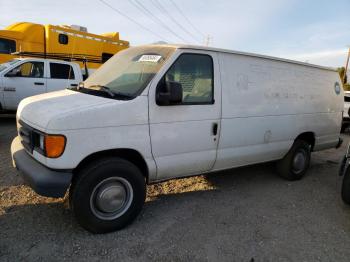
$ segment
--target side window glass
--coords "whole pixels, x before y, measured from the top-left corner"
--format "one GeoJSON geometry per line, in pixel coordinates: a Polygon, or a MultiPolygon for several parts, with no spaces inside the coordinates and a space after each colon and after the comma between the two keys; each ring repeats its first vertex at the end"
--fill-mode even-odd
{"type": "Polygon", "coordinates": [[[16,42],[13,40],[6,39],[4,38],[0,38],[0,53],[5,54],[11,54],[12,52],[16,52],[16,42]]]}
{"type": "Polygon", "coordinates": [[[107,53],[102,53],[102,62],[104,63],[112,57],[113,57],[113,54],[107,53]]]}
{"type": "Polygon", "coordinates": [[[39,78],[43,78],[44,76],[44,63],[42,62],[26,62],[13,69],[11,72],[12,75],[18,77],[24,77],[39,78]]]}
{"type": "Polygon", "coordinates": [[[207,55],[197,54],[182,54],[171,67],[168,71],[165,76],[165,81],[171,81],[180,83],[182,85],[183,93],[183,104],[209,104],[214,102],[213,91],[213,62],[211,56],[207,55]]]}
{"type": "Polygon", "coordinates": [[[64,34],[59,34],[58,37],[58,41],[60,44],[67,45],[68,43],[68,36],[64,34]]]}
{"type": "Polygon", "coordinates": [[[67,64],[54,63],[50,63],[50,72],[51,78],[56,79],[75,79],[74,71],[73,70],[72,66],[71,66],[67,64]]]}

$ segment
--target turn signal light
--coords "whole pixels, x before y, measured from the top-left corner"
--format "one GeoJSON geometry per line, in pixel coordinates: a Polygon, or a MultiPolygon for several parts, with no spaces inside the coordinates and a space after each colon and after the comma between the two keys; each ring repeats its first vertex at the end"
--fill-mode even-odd
{"type": "Polygon", "coordinates": [[[66,139],[65,136],[61,135],[45,135],[45,152],[47,157],[52,158],[56,158],[60,157],[63,153],[65,148],[66,143],[66,139]]]}

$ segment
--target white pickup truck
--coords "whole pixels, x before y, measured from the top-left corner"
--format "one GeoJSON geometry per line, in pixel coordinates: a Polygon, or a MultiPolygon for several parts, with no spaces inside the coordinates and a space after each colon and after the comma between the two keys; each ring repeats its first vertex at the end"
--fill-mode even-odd
{"type": "Polygon", "coordinates": [[[43,93],[60,90],[70,87],[76,87],[83,79],[81,70],[78,64],[64,61],[47,59],[27,58],[20,58],[18,59],[14,59],[6,63],[0,64],[0,111],[15,111],[17,108],[20,101],[27,97],[43,93]]]}
{"type": "Polygon", "coordinates": [[[14,163],[30,186],[39,194],[52,197],[63,197],[69,188],[70,203],[77,220],[84,228],[96,233],[108,232],[122,228],[131,222],[140,211],[145,200],[146,184],[176,178],[195,175],[247,165],[276,160],[279,174],[289,180],[301,179],[309,167],[311,152],[341,146],[340,134],[344,97],[339,74],[333,69],[282,59],[258,55],[204,47],[177,45],[151,45],[130,48],[117,53],[76,89],[53,92],[24,99],[20,104],[17,111],[18,135],[12,143],[11,150],[14,163]]]}

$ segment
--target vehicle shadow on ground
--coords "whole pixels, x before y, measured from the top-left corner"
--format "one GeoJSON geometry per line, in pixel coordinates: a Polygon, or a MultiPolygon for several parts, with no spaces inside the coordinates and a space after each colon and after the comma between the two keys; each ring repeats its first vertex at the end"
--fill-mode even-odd
{"type": "MultiPolygon", "coordinates": [[[[152,195],[145,204],[143,210],[137,220],[129,227],[124,230],[131,231],[135,228],[141,227],[152,228],[156,224],[155,220],[161,220],[170,215],[174,216],[185,217],[187,211],[195,207],[198,213],[202,215],[204,220],[208,213],[208,209],[215,213],[220,211],[218,204],[230,206],[237,204],[237,199],[249,202],[259,194],[264,195],[278,194],[277,192],[283,188],[287,188],[291,185],[299,186],[303,184],[303,180],[294,182],[287,181],[279,177],[275,169],[275,163],[266,163],[247,167],[237,168],[218,172],[202,176],[203,179],[209,186],[196,188],[196,182],[192,183],[190,189],[188,186],[174,192],[164,193],[163,187],[181,187],[181,183],[187,184],[192,178],[187,178],[160,183],[154,185],[148,186],[148,190],[153,191],[152,195]],[[276,193],[273,192],[275,188],[276,193]]],[[[16,205],[5,208],[5,214],[0,215],[0,227],[5,238],[13,233],[11,229],[15,227],[20,231],[32,232],[32,234],[70,234],[73,232],[79,236],[82,234],[86,237],[86,232],[74,220],[72,212],[69,208],[67,196],[65,199],[55,203],[45,203],[16,205]]],[[[305,179],[316,174],[312,172],[313,166],[311,165],[310,172],[306,175],[305,179]]],[[[260,201],[265,201],[263,197],[260,201]]]]}
{"type": "MultiPolygon", "coordinates": [[[[332,206],[342,214],[338,220],[339,228],[345,232],[350,232],[349,224],[350,210],[336,196],[336,201],[326,194],[321,201],[314,201],[310,186],[316,186],[314,180],[318,177],[317,166],[312,165],[309,172],[303,180],[294,182],[284,180],[277,175],[274,162],[233,169],[201,176],[200,183],[205,184],[205,187],[195,187],[196,179],[188,178],[160,183],[147,187],[153,194],[145,204],[143,210],[134,222],[122,230],[108,234],[95,235],[88,232],[78,225],[69,207],[67,198],[54,203],[44,203],[15,205],[5,208],[5,213],[0,215],[1,238],[7,241],[0,241],[0,259],[8,257],[17,260],[25,260],[36,259],[40,254],[44,260],[49,260],[51,255],[59,256],[64,253],[71,261],[73,256],[78,259],[82,252],[86,252],[93,257],[99,258],[96,250],[108,250],[120,258],[117,246],[122,245],[132,253],[125,255],[136,256],[134,260],[141,257],[145,249],[154,250],[154,246],[168,245],[168,243],[176,243],[180,245],[183,237],[192,238],[185,234],[193,234],[194,241],[199,241],[203,238],[209,239],[213,236],[227,241],[233,241],[237,236],[237,242],[242,237],[254,239],[249,242],[257,247],[263,232],[268,237],[272,229],[279,241],[284,241],[285,234],[304,234],[304,226],[287,227],[297,219],[304,216],[305,226],[312,235],[317,233],[317,227],[313,227],[313,223],[322,217],[315,210],[319,210],[327,219],[327,214],[323,213],[322,208],[325,202],[329,202],[326,206],[332,206]],[[168,187],[182,187],[168,193],[164,193],[168,187]],[[227,240],[226,231],[231,232],[227,240]],[[42,253],[43,249],[51,251],[42,253]],[[297,208],[292,206],[300,204],[297,208]],[[142,246],[142,252],[138,247],[142,246]],[[308,211],[312,208],[313,212],[308,211]]],[[[50,199],[39,198],[39,202],[50,201],[50,199]]],[[[326,177],[320,177],[320,182],[324,184],[326,177]]],[[[263,238],[265,244],[270,243],[268,239],[263,238]]],[[[333,219],[333,213],[329,219],[333,219]]]]}
{"type": "MultiPolygon", "coordinates": [[[[268,163],[266,164],[258,165],[219,172],[202,176],[208,185],[209,189],[197,188],[195,183],[192,184],[193,188],[188,191],[188,187],[179,190],[175,193],[163,193],[162,186],[171,186],[172,183],[176,183],[177,188],[183,182],[175,179],[167,182],[156,184],[159,192],[155,192],[151,198],[145,203],[144,208],[141,214],[142,221],[137,220],[145,226],[151,226],[153,216],[161,216],[165,209],[169,211],[175,207],[179,210],[184,210],[188,209],[188,203],[196,204],[206,203],[203,207],[203,212],[208,208],[208,204],[214,208],[216,204],[215,201],[220,199],[220,194],[250,194],[250,187],[258,185],[283,184],[287,182],[277,176],[274,171],[274,163],[268,163]]],[[[16,205],[5,208],[5,214],[0,215],[0,227],[4,233],[15,226],[19,230],[29,230],[33,232],[58,232],[72,230],[77,233],[81,232],[81,228],[75,222],[66,197],[66,198],[55,203],[45,203],[16,205]],[[36,222],[40,219],[40,223],[36,222]]],[[[193,178],[184,178],[183,181],[190,180],[193,178]]],[[[148,186],[149,189],[154,186],[148,186]]]]}

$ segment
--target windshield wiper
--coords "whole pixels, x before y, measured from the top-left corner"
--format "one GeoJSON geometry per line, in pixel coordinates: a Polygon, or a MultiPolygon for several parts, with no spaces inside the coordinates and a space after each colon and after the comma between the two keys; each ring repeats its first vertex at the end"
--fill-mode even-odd
{"type": "Polygon", "coordinates": [[[96,89],[99,91],[105,92],[106,93],[112,97],[115,97],[116,94],[110,90],[111,89],[107,87],[102,85],[93,85],[88,88],[90,88],[96,90],[94,87],[97,87],[101,89],[96,89]]]}
{"type": "MultiPolygon", "coordinates": [[[[113,91],[111,91],[111,89],[109,87],[101,85],[91,85],[93,86],[89,86],[88,88],[92,88],[93,89],[94,87],[98,87],[101,89],[97,89],[107,93],[111,96],[113,97],[117,96],[125,98],[129,98],[130,99],[134,98],[134,96],[130,94],[126,93],[119,92],[113,91]]],[[[96,90],[95,88],[94,90],[96,90]]]]}
{"type": "Polygon", "coordinates": [[[102,92],[113,98],[118,97],[124,100],[125,99],[132,99],[136,97],[134,96],[126,93],[116,92],[111,91],[109,87],[101,85],[94,85],[87,87],[86,88],[83,84],[79,84],[77,87],[71,88],[67,88],[74,91],[76,91],[86,93],[92,93],[88,90],[96,92],[102,92]]]}

